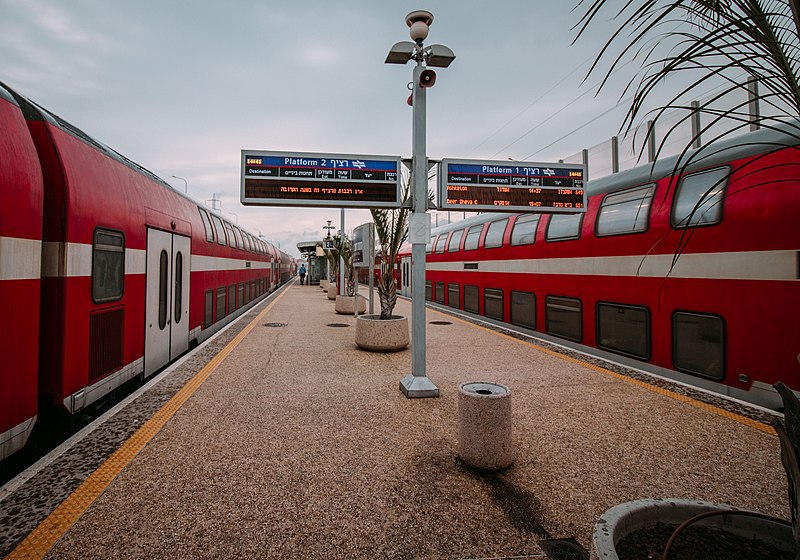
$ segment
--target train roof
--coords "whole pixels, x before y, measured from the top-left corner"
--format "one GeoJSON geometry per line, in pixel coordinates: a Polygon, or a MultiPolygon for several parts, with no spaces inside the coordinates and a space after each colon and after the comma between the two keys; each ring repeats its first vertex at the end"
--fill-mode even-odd
{"type": "Polygon", "coordinates": [[[3,99],[13,104],[18,106],[18,104],[9,90],[7,90],[2,82],[0,82],[0,99],[3,99]]]}
{"type": "MultiPolygon", "coordinates": [[[[727,163],[731,161],[794,146],[800,145],[800,120],[793,120],[774,124],[746,134],[734,136],[687,152],[682,158],[675,156],[663,158],[652,164],[644,164],[631,169],[589,181],[586,188],[588,196],[593,196],[621,190],[655,181],[672,174],[686,165],[684,172],[692,172],[727,163]]],[[[432,233],[437,234],[465,228],[501,219],[513,213],[485,212],[460,221],[433,228],[432,233]]]]}

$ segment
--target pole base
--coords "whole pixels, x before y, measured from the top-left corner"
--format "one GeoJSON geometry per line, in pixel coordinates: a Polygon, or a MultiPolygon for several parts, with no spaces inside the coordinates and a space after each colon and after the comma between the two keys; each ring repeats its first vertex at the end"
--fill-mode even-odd
{"type": "Polygon", "coordinates": [[[410,373],[400,381],[400,389],[407,398],[424,398],[439,397],[439,390],[437,386],[432,383],[428,377],[424,376],[416,376],[410,373]]]}

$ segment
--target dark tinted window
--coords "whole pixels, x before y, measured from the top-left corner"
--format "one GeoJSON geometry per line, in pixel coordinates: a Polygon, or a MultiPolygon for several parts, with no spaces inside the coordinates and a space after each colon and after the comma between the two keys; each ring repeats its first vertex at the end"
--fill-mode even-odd
{"type": "Polygon", "coordinates": [[[425,286],[425,298],[428,302],[433,300],[433,294],[432,292],[433,290],[431,281],[426,281],[425,286]]]}
{"type": "Polygon", "coordinates": [[[183,257],[182,252],[177,252],[175,259],[175,292],[174,296],[175,300],[174,307],[174,321],[176,324],[180,323],[182,316],[182,292],[183,288],[182,284],[183,270],[183,257]]]}
{"type": "Polygon", "coordinates": [[[475,314],[479,313],[479,290],[477,286],[464,285],[464,309],[469,312],[475,313],[475,314]]]}
{"type": "Polygon", "coordinates": [[[227,243],[226,238],[226,233],[225,229],[221,220],[217,215],[211,214],[211,219],[215,230],[217,243],[221,245],[225,245],[227,243]]]}
{"type": "Polygon", "coordinates": [[[579,299],[550,296],[546,297],[546,333],[575,341],[580,342],[582,338],[582,312],[581,303],[579,299]]]}
{"type": "Polygon", "coordinates": [[[214,297],[213,290],[207,290],[204,295],[204,324],[206,328],[213,323],[213,305],[214,297]]]}
{"type": "Polygon", "coordinates": [[[484,312],[485,316],[502,321],[504,317],[503,302],[503,291],[499,289],[489,288],[484,288],[484,312]]]}
{"type": "Polygon", "coordinates": [[[448,284],[448,306],[456,308],[460,308],[460,288],[458,284],[448,284]]]}
{"type": "Polygon", "coordinates": [[[678,370],[719,380],[724,378],[725,348],[725,337],[723,320],[719,316],[682,312],[676,312],[673,316],[673,358],[675,366],[678,370]]]}
{"type": "Polygon", "coordinates": [[[435,301],[438,303],[444,303],[445,299],[445,286],[444,282],[435,282],[435,301]]]}
{"type": "Polygon", "coordinates": [[[227,294],[228,302],[227,301],[228,308],[228,314],[233,313],[236,308],[236,285],[229,285],[228,288],[228,296],[227,294]]]}
{"type": "Polygon", "coordinates": [[[437,253],[443,253],[445,249],[447,238],[448,237],[446,233],[442,233],[438,238],[436,242],[434,251],[437,253]]]}
{"type": "Polygon", "coordinates": [[[166,251],[162,250],[160,254],[159,263],[158,313],[159,315],[159,329],[164,330],[167,324],[168,310],[168,287],[169,258],[166,251]]]}
{"type": "Polygon", "coordinates": [[[534,294],[525,292],[511,291],[511,323],[517,325],[535,330],[536,298],[534,294]]]}
{"type": "Polygon", "coordinates": [[[121,299],[124,291],[124,262],[125,258],[124,235],[120,232],[99,229],[94,232],[92,264],[92,296],[95,302],[105,302],[121,299]]]}
{"type": "Polygon", "coordinates": [[[216,289],[216,320],[218,321],[225,316],[226,306],[226,287],[221,287],[216,289]]]}
{"type": "Polygon", "coordinates": [[[650,336],[649,313],[645,308],[611,304],[612,303],[597,303],[597,343],[599,347],[646,360],[650,358],[650,336]]]}
{"type": "Polygon", "coordinates": [[[207,211],[202,208],[198,207],[204,227],[207,241],[212,242],[214,241],[214,237],[213,228],[207,211]]]}

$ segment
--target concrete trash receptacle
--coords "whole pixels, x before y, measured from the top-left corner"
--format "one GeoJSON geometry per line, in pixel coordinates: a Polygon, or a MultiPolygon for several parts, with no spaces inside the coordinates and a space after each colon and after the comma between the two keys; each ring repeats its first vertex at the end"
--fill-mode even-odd
{"type": "Polygon", "coordinates": [[[472,382],[459,385],[458,408],[458,456],[467,464],[478,469],[490,471],[498,471],[509,467],[513,461],[511,413],[511,390],[504,385],[485,382],[472,382]]]}

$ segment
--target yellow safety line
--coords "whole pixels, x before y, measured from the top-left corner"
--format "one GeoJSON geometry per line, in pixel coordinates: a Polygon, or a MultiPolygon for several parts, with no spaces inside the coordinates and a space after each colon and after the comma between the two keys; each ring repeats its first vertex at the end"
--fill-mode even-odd
{"type": "Polygon", "coordinates": [[[588,368],[622,381],[633,384],[652,392],[683,402],[692,406],[756,429],[776,437],[776,431],[769,425],[723,409],[664,388],[649,384],[643,381],[623,375],[590,363],[540,346],[529,341],[523,340],[502,332],[474,323],[453,315],[447,314],[438,310],[432,309],[432,311],[475,327],[529,346],[539,351],[588,368]]]}
{"type": "Polygon", "coordinates": [[[222,362],[242,341],[255,326],[286,293],[285,290],[235,337],[190,380],[157,412],[99,467],[69,496],[59,505],[7,556],[5,560],[28,559],[41,559],[86,510],[106,489],[116,477],[160,430],[177,411],[213,373],[222,362]]]}

